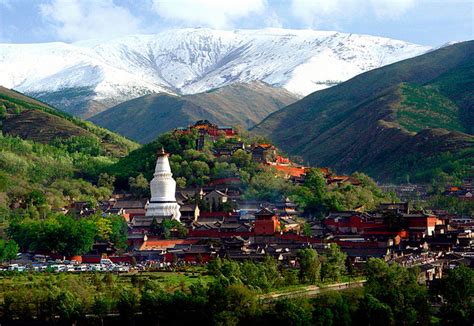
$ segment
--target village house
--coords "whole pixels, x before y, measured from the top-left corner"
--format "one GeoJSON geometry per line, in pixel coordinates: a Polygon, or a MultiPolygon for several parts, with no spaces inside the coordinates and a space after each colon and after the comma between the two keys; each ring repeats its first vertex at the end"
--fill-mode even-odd
{"type": "Polygon", "coordinates": [[[250,150],[252,157],[253,161],[260,163],[265,163],[274,161],[277,156],[277,151],[276,147],[270,144],[264,143],[261,144],[253,145],[250,150]]]}
{"type": "Polygon", "coordinates": [[[221,211],[224,204],[230,204],[230,200],[228,196],[224,193],[218,190],[212,190],[212,191],[208,193],[204,196],[204,200],[208,205],[210,212],[214,212],[221,211]]]}

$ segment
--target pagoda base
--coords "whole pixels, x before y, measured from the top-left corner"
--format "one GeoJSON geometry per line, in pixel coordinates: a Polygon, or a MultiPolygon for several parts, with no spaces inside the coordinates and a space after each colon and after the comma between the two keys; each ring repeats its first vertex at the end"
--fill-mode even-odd
{"type": "Polygon", "coordinates": [[[146,216],[149,217],[170,217],[175,220],[180,221],[180,206],[176,202],[172,203],[155,203],[151,202],[148,207],[146,212],[146,216]]]}

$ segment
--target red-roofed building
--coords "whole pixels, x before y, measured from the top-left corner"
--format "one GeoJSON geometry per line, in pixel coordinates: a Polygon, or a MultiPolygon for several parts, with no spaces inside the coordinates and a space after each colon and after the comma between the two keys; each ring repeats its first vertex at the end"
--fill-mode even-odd
{"type": "Polygon", "coordinates": [[[270,165],[273,167],[279,172],[283,173],[284,174],[286,178],[299,178],[306,174],[308,168],[304,167],[291,166],[283,165],[270,165]]]}
{"type": "Polygon", "coordinates": [[[273,235],[276,233],[280,232],[280,223],[276,215],[271,211],[267,209],[263,208],[263,209],[256,213],[255,214],[255,218],[254,231],[255,235],[273,235]]]}
{"type": "Polygon", "coordinates": [[[278,164],[290,164],[291,162],[289,158],[285,158],[280,155],[277,155],[276,160],[275,158],[275,163],[278,164]]]}
{"type": "Polygon", "coordinates": [[[186,128],[179,128],[175,129],[175,133],[183,134],[187,134],[192,132],[193,130],[197,130],[201,134],[206,134],[210,136],[215,137],[219,136],[219,134],[223,134],[227,137],[232,137],[236,135],[234,129],[230,126],[220,126],[213,124],[207,120],[199,120],[193,125],[191,125],[186,128]]]}
{"type": "Polygon", "coordinates": [[[139,251],[156,250],[161,250],[173,248],[178,245],[190,245],[195,244],[200,240],[190,239],[162,239],[149,237],[145,238],[143,242],[138,248],[139,251]]]}

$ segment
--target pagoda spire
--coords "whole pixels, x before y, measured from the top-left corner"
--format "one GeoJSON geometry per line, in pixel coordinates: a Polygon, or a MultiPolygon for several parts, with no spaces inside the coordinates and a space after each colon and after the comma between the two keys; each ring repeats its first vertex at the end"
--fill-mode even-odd
{"type": "Polygon", "coordinates": [[[162,145],[161,149],[158,150],[157,155],[158,157],[162,156],[169,155],[169,154],[165,152],[164,148],[162,145]]]}

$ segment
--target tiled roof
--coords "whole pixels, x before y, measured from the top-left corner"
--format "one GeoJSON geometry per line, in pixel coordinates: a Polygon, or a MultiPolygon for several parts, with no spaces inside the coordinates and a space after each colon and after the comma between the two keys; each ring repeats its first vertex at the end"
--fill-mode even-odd
{"type": "Polygon", "coordinates": [[[200,240],[183,239],[173,239],[169,240],[163,239],[152,239],[154,240],[149,240],[143,243],[139,250],[161,249],[172,248],[173,248],[177,245],[188,244],[186,245],[195,244],[200,240]]]}

